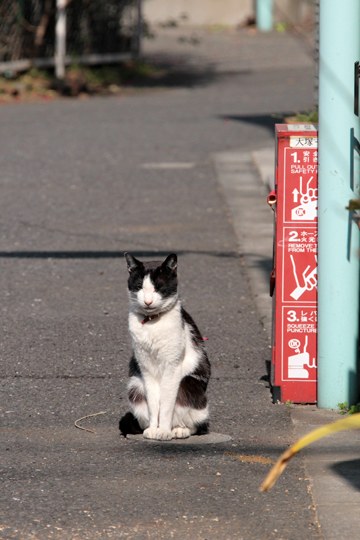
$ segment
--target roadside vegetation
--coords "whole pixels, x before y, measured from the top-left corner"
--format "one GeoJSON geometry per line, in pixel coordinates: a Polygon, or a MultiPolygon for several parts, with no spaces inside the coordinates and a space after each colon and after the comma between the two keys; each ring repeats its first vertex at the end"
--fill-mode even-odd
{"type": "Polygon", "coordinates": [[[160,77],[164,74],[163,70],[148,63],[140,61],[131,61],[115,65],[108,65],[95,67],[81,66],[74,64],[67,69],[65,79],[61,81],[57,81],[52,70],[41,70],[34,68],[24,73],[18,73],[9,71],[0,76],[0,103],[4,103],[20,101],[49,100],[61,97],[87,97],[99,95],[120,95],[135,86],[144,86],[160,77]]]}

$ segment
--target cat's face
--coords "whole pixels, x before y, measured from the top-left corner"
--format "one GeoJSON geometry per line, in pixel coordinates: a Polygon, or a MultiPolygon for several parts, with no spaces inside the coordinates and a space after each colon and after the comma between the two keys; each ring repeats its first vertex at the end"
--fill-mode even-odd
{"type": "Polygon", "coordinates": [[[164,262],[150,262],[144,263],[138,260],[126,252],[125,256],[129,273],[128,285],[130,304],[136,310],[148,316],[156,315],[171,308],[176,302],[178,297],[177,290],[177,256],[174,254],[169,255],[164,262]]]}

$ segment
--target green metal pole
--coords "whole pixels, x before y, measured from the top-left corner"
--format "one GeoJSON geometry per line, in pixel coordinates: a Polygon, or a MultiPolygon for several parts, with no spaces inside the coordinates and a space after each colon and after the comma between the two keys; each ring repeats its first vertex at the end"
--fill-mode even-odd
{"type": "Polygon", "coordinates": [[[273,0],[256,0],[256,23],[258,30],[263,31],[271,31],[273,27],[273,0]]]}
{"type": "Polygon", "coordinates": [[[352,404],[358,400],[358,370],[359,304],[359,230],[346,209],[350,200],[359,195],[359,156],[355,149],[359,134],[359,117],[354,114],[354,63],[360,58],[360,0],[348,0],[341,2],[334,0],[320,0],[319,104],[319,213],[318,256],[318,406],[324,408],[337,408],[338,404],[345,402],[352,404]]]}

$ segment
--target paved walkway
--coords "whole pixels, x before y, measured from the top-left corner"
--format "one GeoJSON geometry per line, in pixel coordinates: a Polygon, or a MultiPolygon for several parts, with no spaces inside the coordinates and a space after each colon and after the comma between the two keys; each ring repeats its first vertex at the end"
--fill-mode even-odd
{"type": "MultiPolygon", "coordinates": [[[[256,228],[269,213],[264,204],[264,189],[252,161],[252,151],[271,147],[273,122],[285,114],[310,107],[312,102],[312,64],[300,42],[290,36],[273,34],[258,36],[245,31],[214,33],[180,29],[183,36],[167,31],[147,46],[148,56],[162,63],[164,73],[150,89],[119,98],[11,106],[1,108],[1,240],[2,340],[1,414],[3,418],[1,515],[0,539],[88,539],[105,538],[291,540],[330,538],[321,505],[321,490],[317,490],[310,461],[299,455],[271,493],[261,495],[257,490],[271,463],[315,418],[298,416],[294,430],[294,409],[272,403],[266,377],[270,342],[265,304],[270,302],[263,288],[270,260],[271,243],[256,228]],[[160,258],[172,250],[179,254],[181,289],[185,305],[209,339],[207,344],[214,371],[209,392],[214,438],[167,444],[118,437],[117,420],[126,409],[125,392],[128,356],[126,270],[122,255],[125,250],[141,257],[160,258]],[[102,412],[80,423],[96,433],[75,429],[76,418],[102,412]],[[231,214],[236,198],[241,206],[241,217],[231,214]],[[230,185],[236,175],[240,183],[230,185]]],[[[328,492],[344,471],[341,464],[329,475],[328,492]]]]}
{"type": "MultiPolygon", "coordinates": [[[[261,205],[273,183],[274,157],[273,146],[252,152],[233,151],[229,153],[222,153],[215,156],[218,169],[219,180],[223,187],[232,216],[234,226],[245,261],[258,311],[269,335],[271,331],[272,309],[268,301],[269,271],[263,272],[264,262],[271,258],[272,236],[272,214],[266,207],[261,205]],[[254,206],[258,209],[256,213],[257,219],[251,221],[254,206]]],[[[322,538],[326,540],[335,540],[339,538],[357,538],[360,522],[360,517],[358,512],[360,485],[359,478],[359,458],[360,432],[342,432],[315,443],[301,453],[305,463],[305,469],[310,480],[310,487],[322,538]],[[350,501],[344,509],[339,504],[339,499],[350,501]]],[[[297,406],[291,405],[290,412],[297,439],[323,424],[335,421],[341,418],[338,411],[330,411],[318,409],[314,406],[297,406]]]]}
{"type": "MultiPolygon", "coordinates": [[[[306,469],[311,479],[312,493],[314,500],[323,538],[327,540],[335,540],[342,537],[357,538],[360,525],[360,516],[358,510],[360,499],[359,451],[360,443],[360,431],[350,432],[346,431],[334,435],[314,444],[303,452],[304,456],[306,469]],[[350,501],[344,509],[338,504],[340,499],[350,501]]],[[[339,411],[319,410],[314,406],[294,406],[291,410],[291,415],[297,436],[301,437],[321,425],[339,420],[339,411]]],[[[252,153],[251,156],[256,169],[255,174],[259,176],[266,190],[272,187],[273,155],[273,148],[269,147],[252,153]]],[[[259,287],[259,277],[251,269],[250,260],[248,265],[253,281],[259,287]]],[[[263,233],[266,218],[264,214],[257,232],[260,237],[263,233]]],[[[271,322],[271,312],[267,310],[262,312],[269,326],[271,322]]]]}

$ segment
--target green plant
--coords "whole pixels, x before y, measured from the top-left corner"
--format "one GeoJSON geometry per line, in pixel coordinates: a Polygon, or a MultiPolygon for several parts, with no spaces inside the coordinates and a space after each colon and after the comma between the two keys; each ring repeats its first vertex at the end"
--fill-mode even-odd
{"type": "Polygon", "coordinates": [[[351,405],[348,412],[350,413],[348,414],[355,414],[360,412],[360,403],[358,403],[354,405],[351,405]]]}
{"type": "Polygon", "coordinates": [[[339,411],[339,413],[343,415],[348,414],[355,414],[359,412],[360,412],[360,403],[355,404],[350,406],[349,405],[347,402],[341,402],[343,403],[338,403],[339,411]]]}
{"type": "Polygon", "coordinates": [[[287,23],[285,22],[279,22],[275,24],[275,30],[279,33],[283,33],[287,31],[288,27],[287,23]]]}
{"type": "Polygon", "coordinates": [[[339,413],[343,415],[347,414],[349,410],[349,406],[347,402],[340,402],[342,403],[338,403],[339,413]]]}
{"type": "Polygon", "coordinates": [[[317,110],[314,110],[303,113],[298,113],[296,116],[296,120],[300,122],[315,123],[319,122],[318,121],[318,112],[317,110]]]}

